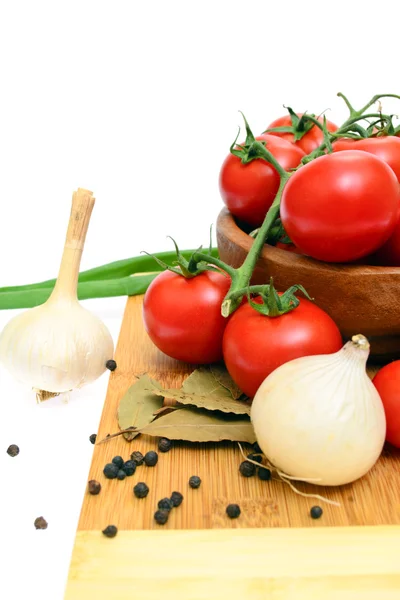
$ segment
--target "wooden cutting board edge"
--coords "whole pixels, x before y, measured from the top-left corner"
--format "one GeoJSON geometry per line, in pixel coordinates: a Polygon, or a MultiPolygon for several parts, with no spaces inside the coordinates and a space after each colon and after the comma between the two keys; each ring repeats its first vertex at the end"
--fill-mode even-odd
{"type": "Polygon", "coordinates": [[[119,531],[116,538],[108,539],[94,531],[79,530],[76,535],[64,600],[124,600],[135,596],[145,600],[178,600],[207,600],[227,597],[231,600],[322,600],[395,600],[400,598],[400,525],[349,527],[222,529],[190,530],[151,530],[119,531]]]}

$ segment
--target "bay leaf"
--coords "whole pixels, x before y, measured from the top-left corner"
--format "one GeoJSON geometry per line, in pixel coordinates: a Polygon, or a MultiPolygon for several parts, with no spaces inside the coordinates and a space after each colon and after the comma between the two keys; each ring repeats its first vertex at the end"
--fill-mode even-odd
{"type": "MultiPolygon", "coordinates": [[[[140,376],[137,380],[127,391],[120,402],[117,415],[119,428],[123,430],[133,426],[139,429],[150,423],[155,418],[154,413],[163,406],[163,398],[156,394],[149,391],[152,381],[146,374],[140,376]]],[[[129,442],[139,434],[138,430],[122,434],[129,442]]]]}
{"type": "Polygon", "coordinates": [[[158,382],[149,380],[152,383],[148,390],[165,398],[171,398],[184,405],[191,405],[211,411],[220,411],[226,413],[233,413],[239,415],[250,415],[250,406],[233,399],[227,389],[217,383],[213,383],[204,377],[196,375],[189,384],[185,386],[186,381],[196,373],[196,370],[184,383],[181,389],[176,388],[164,389],[158,382]],[[187,388],[193,391],[188,393],[187,388]]]}
{"type": "Polygon", "coordinates": [[[193,442],[217,442],[225,440],[254,443],[256,440],[253,427],[249,418],[245,416],[229,414],[220,414],[202,409],[194,408],[184,408],[162,416],[140,429],[141,434],[158,437],[166,437],[173,440],[181,440],[193,442]]]}
{"type": "Polygon", "coordinates": [[[228,372],[224,364],[217,364],[215,363],[210,365],[210,370],[216,381],[229,391],[231,395],[234,400],[238,400],[243,395],[242,391],[233,380],[228,372]]]}

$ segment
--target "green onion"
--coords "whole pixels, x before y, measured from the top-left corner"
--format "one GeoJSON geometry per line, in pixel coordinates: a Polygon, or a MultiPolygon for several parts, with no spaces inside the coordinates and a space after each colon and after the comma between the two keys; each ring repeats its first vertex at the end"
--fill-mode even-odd
{"type": "MultiPolygon", "coordinates": [[[[151,282],[162,270],[157,264],[152,256],[144,255],[105,264],[80,273],[78,281],[78,299],[82,299],[124,296],[143,294],[147,289],[151,282]]],[[[0,310],[30,308],[44,303],[50,295],[57,279],[51,279],[43,282],[19,286],[13,286],[0,288],[0,310]]],[[[171,267],[176,260],[176,251],[156,253],[154,256],[171,267]]],[[[180,253],[189,260],[195,250],[184,250],[180,253]]],[[[218,252],[217,248],[212,248],[212,255],[218,257],[218,252]]]]}

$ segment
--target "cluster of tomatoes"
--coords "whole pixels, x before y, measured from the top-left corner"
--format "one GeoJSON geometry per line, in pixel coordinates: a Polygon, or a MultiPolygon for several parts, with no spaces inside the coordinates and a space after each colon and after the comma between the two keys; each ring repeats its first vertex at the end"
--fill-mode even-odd
{"type": "MultiPolygon", "coordinates": [[[[361,260],[373,264],[400,266],[400,214],[399,191],[400,169],[400,138],[396,136],[382,136],[363,139],[339,139],[331,144],[333,152],[317,158],[297,169],[305,156],[316,150],[323,143],[323,132],[315,125],[300,139],[294,142],[294,134],[286,132],[274,132],[261,134],[256,139],[265,143],[266,147],[284,169],[289,172],[295,169],[284,189],[280,205],[281,220],[286,233],[293,244],[280,246],[322,261],[340,263],[361,260]]],[[[253,227],[260,226],[278,191],[280,178],[274,167],[265,160],[260,159],[244,164],[237,155],[230,154],[223,163],[220,173],[220,189],[222,198],[230,212],[239,220],[253,227]]],[[[270,124],[267,130],[291,125],[291,119],[289,115],[270,124]]],[[[338,126],[327,120],[327,129],[332,132],[336,131],[338,126]]]]}
{"type": "MultiPolygon", "coordinates": [[[[388,265],[400,265],[400,137],[384,136],[358,140],[340,139],[332,144],[333,152],[318,157],[297,169],[304,157],[317,149],[323,141],[323,132],[315,125],[296,142],[290,132],[265,133],[257,137],[287,172],[294,170],[284,188],[280,208],[281,221],[292,244],[282,246],[327,262],[349,262],[361,259],[388,265]]],[[[334,353],[342,347],[342,338],[338,327],[328,314],[305,298],[301,298],[297,308],[279,316],[267,317],[257,312],[245,297],[238,309],[228,318],[221,316],[221,305],[231,285],[231,277],[223,271],[204,271],[190,278],[167,270],[156,277],[145,294],[143,313],[145,327],[151,339],[159,349],[170,357],[193,364],[211,363],[223,360],[232,378],[246,395],[253,397],[263,380],[280,365],[301,356],[334,353]]],[[[261,158],[244,164],[239,157],[231,153],[223,163],[220,174],[221,197],[232,214],[252,227],[260,226],[278,191],[281,178],[272,165],[261,158]]],[[[400,403],[381,389],[382,398],[397,425],[389,440],[400,446],[400,403]]],[[[387,379],[383,368],[378,384],[386,389],[394,376],[392,372],[387,379]]],[[[268,129],[290,125],[290,116],[272,122],[268,129]]],[[[327,121],[327,131],[335,131],[338,127],[327,121]]],[[[400,364],[399,360],[397,392],[400,396],[400,364]]]]}

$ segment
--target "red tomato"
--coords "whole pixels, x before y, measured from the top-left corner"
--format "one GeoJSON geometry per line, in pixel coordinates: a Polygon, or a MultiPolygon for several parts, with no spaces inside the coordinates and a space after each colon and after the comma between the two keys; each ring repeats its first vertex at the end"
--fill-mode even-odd
{"type": "MultiPolygon", "coordinates": [[[[262,159],[256,159],[244,165],[238,157],[230,153],[226,158],[222,166],[219,177],[219,187],[222,198],[229,211],[235,216],[252,226],[257,227],[261,225],[269,208],[273,201],[278,190],[280,178],[274,167],[262,159]]],[[[304,154],[302,150],[289,143],[274,136],[262,135],[255,139],[266,141],[266,146],[284,169],[289,170],[298,166],[304,154]]]]}
{"type": "Polygon", "coordinates": [[[371,257],[372,263],[384,266],[396,266],[400,267],[400,220],[399,220],[392,234],[385,244],[378,249],[371,257]]]}
{"type": "MultiPolygon", "coordinates": [[[[294,143],[294,135],[290,133],[271,132],[270,135],[278,136],[281,138],[293,143],[300,148],[307,154],[312,152],[322,144],[323,140],[323,132],[315,125],[299,140],[294,143]]],[[[292,125],[290,114],[277,119],[270,124],[267,129],[278,127],[286,127],[292,125]]],[[[333,132],[339,128],[335,124],[327,120],[326,122],[328,131],[333,132]]],[[[318,120],[323,124],[323,118],[319,116],[318,120]]],[[[296,113],[300,117],[303,113],[296,113]]]]}
{"type": "Polygon", "coordinates": [[[143,310],[144,325],[149,336],[157,348],[169,356],[179,360],[191,363],[207,363],[219,361],[222,357],[222,339],[227,320],[221,314],[221,304],[230,286],[231,281],[229,277],[221,273],[207,271],[189,279],[167,270],[157,276],[149,286],[144,297],[143,310]]]}
{"type": "Polygon", "coordinates": [[[329,262],[347,262],[356,260],[373,252],[386,242],[393,232],[398,219],[400,194],[399,184],[391,168],[381,160],[365,151],[349,150],[319,157],[302,167],[292,175],[284,189],[280,209],[282,223],[288,236],[302,252],[316,259],[329,262]]]}
{"type": "Polygon", "coordinates": [[[351,149],[358,150],[362,150],[373,154],[385,162],[391,167],[400,182],[400,138],[393,136],[383,136],[381,137],[371,138],[359,140],[354,140],[344,139],[338,140],[332,144],[333,152],[351,149]]]}
{"type": "MultiPolygon", "coordinates": [[[[290,312],[278,317],[270,317],[259,314],[248,302],[239,307],[230,318],[223,337],[223,356],[228,371],[233,379],[242,391],[250,397],[254,396],[257,390],[266,377],[279,366],[291,360],[302,356],[334,353],[342,347],[342,339],[338,327],[328,314],[313,303],[301,297],[299,306],[290,312]]],[[[256,302],[261,301],[257,297],[256,302]]]]}
{"type": "Polygon", "coordinates": [[[400,359],[383,367],[373,378],[373,382],[382,400],[385,412],[387,425],[386,438],[387,441],[400,449],[400,359]]]}

